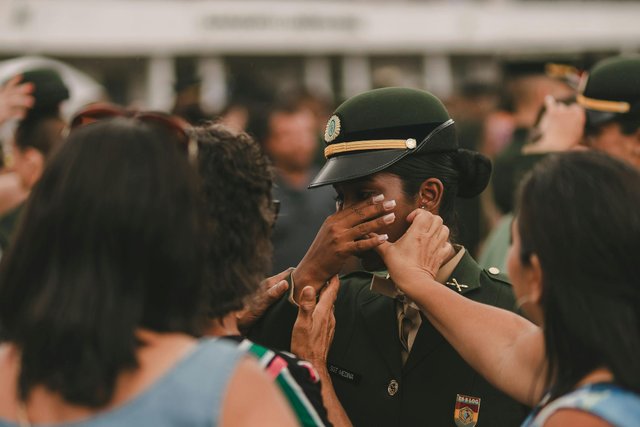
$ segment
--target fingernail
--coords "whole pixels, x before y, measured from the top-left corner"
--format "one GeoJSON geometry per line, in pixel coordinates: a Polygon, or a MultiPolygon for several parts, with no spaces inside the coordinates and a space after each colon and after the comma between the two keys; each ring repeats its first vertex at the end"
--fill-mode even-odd
{"type": "Polygon", "coordinates": [[[393,213],[389,213],[391,214],[388,214],[383,217],[383,221],[387,224],[390,224],[394,222],[395,220],[395,214],[393,213]]]}
{"type": "Polygon", "coordinates": [[[379,195],[374,196],[372,200],[373,200],[374,203],[377,203],[385,199],[383,194],[379,194],[379,195]]]}
{"type": "Polygon", "coordinates": [[[383,242],[388,240],[388,235],[386,234],[381,234],[383,235],[378,235],[378,240],[379,242],[383,242]]]}
{"type": "Polygon", "coordinates": [[[383,206],[385,210],[389,210],[393,209],[396,205],[396,201],[394,200],[388,200],[390,201],[385,201],[383,204],[383,206]]]}

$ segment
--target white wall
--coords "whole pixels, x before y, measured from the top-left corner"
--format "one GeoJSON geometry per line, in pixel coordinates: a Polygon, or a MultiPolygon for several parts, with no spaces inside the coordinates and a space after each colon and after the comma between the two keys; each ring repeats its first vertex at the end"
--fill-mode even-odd
{"type": "Polygon", "coordinates": [[[139,55],[157,57],[180,54],[291,54],[460,53],[564,52],[603,49],[635,51],[640,47],[640,2],[524,2],[375,2],[347,2],[318,0],[298,1],[208,1],[158,0],[133,1],[111,0],[0,0],[0,54],[11,55],[31,54],[108,56],[139,55]]]}

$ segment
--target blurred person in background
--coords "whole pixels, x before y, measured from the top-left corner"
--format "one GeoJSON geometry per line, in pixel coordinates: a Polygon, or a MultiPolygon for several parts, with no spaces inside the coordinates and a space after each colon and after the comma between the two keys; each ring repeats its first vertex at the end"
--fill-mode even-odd
{"type": "MultiPolygon", "coordinates": [[[[34,104],[35,100],[33,96],[33,84],[29,82],[22,82],[22,76],[18,75],[5,82],[0,88],[0,126],[11,120],[19,120],[24,118],[29,110],[34,104]]],[[[7,168],[3,149],[1,172],[0,173],[0,216],[22,203],[28,194],[24,189],[20,183],[20,179],[11,169],[7,168]]]]}
{"type": "Polygon", "coordinates": [[[250,117],[250,113],[249,101],[237,98],[229,101],[225,107],[220,113],[216,121],[224,126],[231,131],[236,133],[245,132],[248,128],[250,117]]]}
{"type": "Polygon", "coordinates": [[[513,207],[514,169],[514,159],[528,141],[529,134],[536,122],[543,106],[545,98],[549,95],[561,100],[575,96],[575,90],[563,81],[546,75],[544,62],[522,62],[508,64],[506,71],[507,86],[511,97],[515,127],[511,141],[497,156],[494,163],[494,172],[492,178],[492,187],[495,204],[503,214],[511,212],[513,207]]]}
{"type": "MultiPolygon", "coordinates": [[[[250,326],[252,320],[270,304],[260,300],[262,296],[275,301],[287,291],[288,285],[284,277],[289,274],[288,270],[263,282],[263,279],[270,269],[272,250],[270,239],[277,213],[272,198],[272,172],[270,163],[258,144],[245,133],[233,133],[220,125],[197,128],[194,135],[198,142],[198,166],[206,208],[209,249],[208,259],[213,278],[208,284],[209,316],[211,320],[206,333],[215,336],[222,336],[237,343],[260,360],[260,364],[283,392],[300,423],[305,426],[346,426],[350,424],[334,393],[326,366],[326,353],[318,354],[314,350],[322,339],[326,340],[332,329],[324,328],[316,332],[319,326],[306,320],[313,312],[317,316],[315,295],[310,300],[310,310],[301,309],[293,336],[292,351],[306,361],[299,359],[292,354],[263,347],[243,337],[241,331],[250,326]]],[[[318,303],[318,310],[332,310],[338,284],[337,278],[330,288],[323,292],[318,303]]]]}
{"type": "MultiPolygon", "coordinates": [[[[467,81],[462,87],[459,94],[455,96],[447,102],[447,106],[456,123],[459,144],[461,148],[477,151],[482,151],[484,147],[485,125],[489,116],[497,110],[500,100],[500,95],[496,87],[490,84],[477,81],[467,81]]],[[[458,232],[457,241],[475,256],[480,243],[487,231],[487,219],[481,209],[483,193],[481,197],[469,199],[457,199],[458,221],[458,232]]]]}
{"type": "Polygon", "coordinates": [[[295,426],[295,420],[281,395],[253,360],[247,359],[237,347],[217,340],[197,340],[204,318],[204,221],[194,171],[180,153],[174,127],[168,122],[117,118],[88,124],[73,130],[68,141],[52,159],[29,200],[13,246],[0,262],[0,325],[3,343],[0,352],[0,427],[48,424],[83,426],[127,425],[131,426],[240,425],[295,426]]]}
{"type": "Polygon", "coordinates": [[[175,99],[171,114],[182,118],[193,125],[198,125],[212,118],[203,111],[201,103],[201,79],[198,75],[191,61],[178,61],[176,73],[177,77],[174,86],[175,99]]]}
{"type": "MultiPolygon", "coordinates": [[[[336,335],[330,345],[327,361],[337,395],[354,425],[373,426],[453,425],[457,405],[472,399],[477,404],[464,423],[479,416],[480,423],[493,426],[514,426],[524,419],[525,409],[487,383],[469,366],[406,298],[397,292],[383,262],[372,249],[386,240],[395,241],[403,235],[409,225],[406,218],[411,211],[420,208],[443,215],[452,228],[456,221],[455,201],[457,196],[469,198],[477,196],[488,185],[491,169],[490,161],[479,153],[459,148],[453,121],[441,101],[427,92],[404,88],[383,88],[356,95],[339,106],[328,122],[325,135],[327,162],[311,183],[311,187],[332,185],[337,194],[337,212],[327,218],[304,257],[287,279],[290,286],[289,295],[277,302],[253,327],[250,336],[258,342],[280,348],[288,348],[303,295],[308,290],[318,292],[341,270],[348,255],[358,255],[364,270],[341,276],[340,287],[335,304],[336,335]]],[[[481,269],[464,248],[456,245],[438,271],[439,285],[468,298],[508,309],[513,308],[514,301],[509,283],[497,271],[481,269]]]]}
{"type": "MultiPolygon", "coordinates": [[[[521,177],[539,161],[550,153],[569,150],[591,148],[609,154],[640,168],[640,77],[640,56],[618,56],[603,60],[595,64],[584,76],[575,102],[558,101],[549,95],[545,100],[545,106],[541,113],[534,140],[523,146],[520,152],[513,156],[512,163],[514,172],[513,193],[521,177]]],[[[512,216],[508,215],[490,237],[480,258],[482,265],[505,265],[510,236],[510,224],[512,216]]]]}
{"type": "MultiPolygon", "coordinates": [[[[28,195],[39,179],[44,169],[48,157],[56,150],[63,140],[63,132],[66,125],[60,114],[61,103],[69,98],[69,91],[57,72],[50,69],[37,69],[24,72],[21,81],[32,85],[34,102],[19,122],[13,138],[12,154],[13,164],[12,169],[17,177],[24,193],[28,195]]],[[[0,249],[5,252],[9,245],[15,227],[24,207],[24,200],[9,210],[0,219],[0,249]]]]}
{"type": "Polygon", "coordinates": [[[272,240],[274,251],[272,272],[280,272],[289,267],[297,265],[308,248],[326,217],[335,211],[335,204],[331,190],[327,188],[311,191],[307,189],[317,170],[313,164],[319,142],[316,133],[315,117],[310,110],[299,105],[296,96],[291,95],[283,98],[275,103],[265,116],[266,126],[264,137],[261,141],[264,150],[273,162],[275,174],[275,184],[273,197],[280,202],[278,221],[273,230],[272,240]]]}
{"type": "Polygon", "coordinates": [[[448,231],[441,219],[426,212],[413,211],[411,228],[394,244],[383,244],[378,248],[396,284],[415,302],[432,323],[468,362],[493,384],[513,397],[535,408],[522,427],[559,427],[567,426],[600,427],[636,427],[640,418],[640,291],[637,279],[640,273],[637,255],[640,251],[640,171],[628,164],[597,152],[571,152],[544,159],[524,180],[519,194],[517,214],[512,226],[513,239],[508,258],[508,266],[518,304],[532,322],[510,312],[462,298],[441,286],[434,278],[438,267],[446,256],[448,231]],[[427,242],[422,251],[415,251],[415,239],[427,242]]]}
{"type": "Polygon", "coordinates": [[[523,148],[520,162],[528,160],[527,155],[533,155],[532,162],[550,152],[565,151],[581,145],[603,152],[627,162],[636,167],[640,167],[640,56],[619,56],[605,59],[595,64],[584,76],[575,104],[566,105],[551,98],[547,98],[545,114],[540,123],[540,137],[531,144],[523,148]]]}

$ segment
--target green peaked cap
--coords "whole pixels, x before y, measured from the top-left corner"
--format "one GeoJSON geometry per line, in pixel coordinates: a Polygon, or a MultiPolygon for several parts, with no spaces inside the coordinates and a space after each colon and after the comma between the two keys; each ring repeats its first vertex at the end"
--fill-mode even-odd
{"type": "Polygon", "coordinates": [[[578,97],[578,103],[586,109],[588,118],[591,123],[596,125],[614,118],[618,115],[631,113],[640,114],[640,56],[618,56],[603,60],[595,64],[586,76],[586,80],[582,82],[582,90],[578,97]]]}
{"type": "Polygon", "coordinates": [[[325,134],[325,156],[328,161],[312,182],[309,188],[322,186],[359,178],[381,171],[385,169],[406,156],[418,153],[453,151],[458,149],[454,123],[441,101],[429,92],[406,88],[392,87],[368,91],[350,98],[338,107],[328,122],[325,134]]]}

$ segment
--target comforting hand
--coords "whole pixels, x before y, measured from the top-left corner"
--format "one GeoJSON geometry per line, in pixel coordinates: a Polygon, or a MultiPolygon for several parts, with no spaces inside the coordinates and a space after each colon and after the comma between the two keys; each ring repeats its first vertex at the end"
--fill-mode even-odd
{"type": "Polygon", "coordinates": [[[285,279],[291,272],[293,268],[288,269],[262,281],[258,291],[244,310],[237,313],[239,330],[245,331],[251,327],[256,320],[262,316],[267,309],[284,295],[288,288],[288,284],[285,279]]]}
{"type": "Polygon", "coordinates": [[[34,89],[33,84],[29,83],[19,84],[23,76],[15,76],[0,88],[0,124],[7,120],[16,118],[20,119],[24,118],[28,109],[34,106],[34,99],[32,93],[34,89]]]}
{"type": "Polygon", "coordinates": [[[411,295],[411,289],[407,289],[410,283],[416,283],[416,276],[423,275],[427,278],[434,279],[438,270],[445,260],[451,253],[452,248],[448,242],[449,230],[443,223],[442,218],[422,209],[417,209],[406,218],[411,224],[406,233],[394,243],[384,242],[376,249],[383,259],[388,269],[389,275],[396,285],[407,294],[411,295]]]}
{"type": "MultiPolygon", "coordinates": [[[[386,240],[387,236],[374,234],[383,227],[395,221],[395,216],[392,212],[396,205],[395,200],[384,200],[384,195],[379,195],[345,208],[328,217],[318,232],[315,239],[294,273],[295,284],[307,285],[321,286],[330,278],[340,272],[347,258],[352,255],[372,249],[386,240]]],[[[296,289],[296,300],[300,290],[296,289]]]]}
{"type": "Polygon", "coordinates": [[[584,127],[586,118],[584,110],[577,104],[568,105],[558,102],[548,95],[545,99],[545,113],[540,123],[539,128],[541,135],[540,139],[534,143],[527,146],[522,150],[526,153],[553,152],[573,150],[578,147],[582,140],[584,127]]]}
{"type": "Polygon", "coordinates": [[[299,303],[299,312],[292,332],[291,351],[299,357],[312,363],[318,370],[326,368],[327,354],[333,339],[335,328],[335,319],[333,309],[335,300],[340,286],[338,276],[333,276],[320,294],[320,298],[316,301],[316,290],[310,286],[305,287],[302,291],[299,303]]]}

